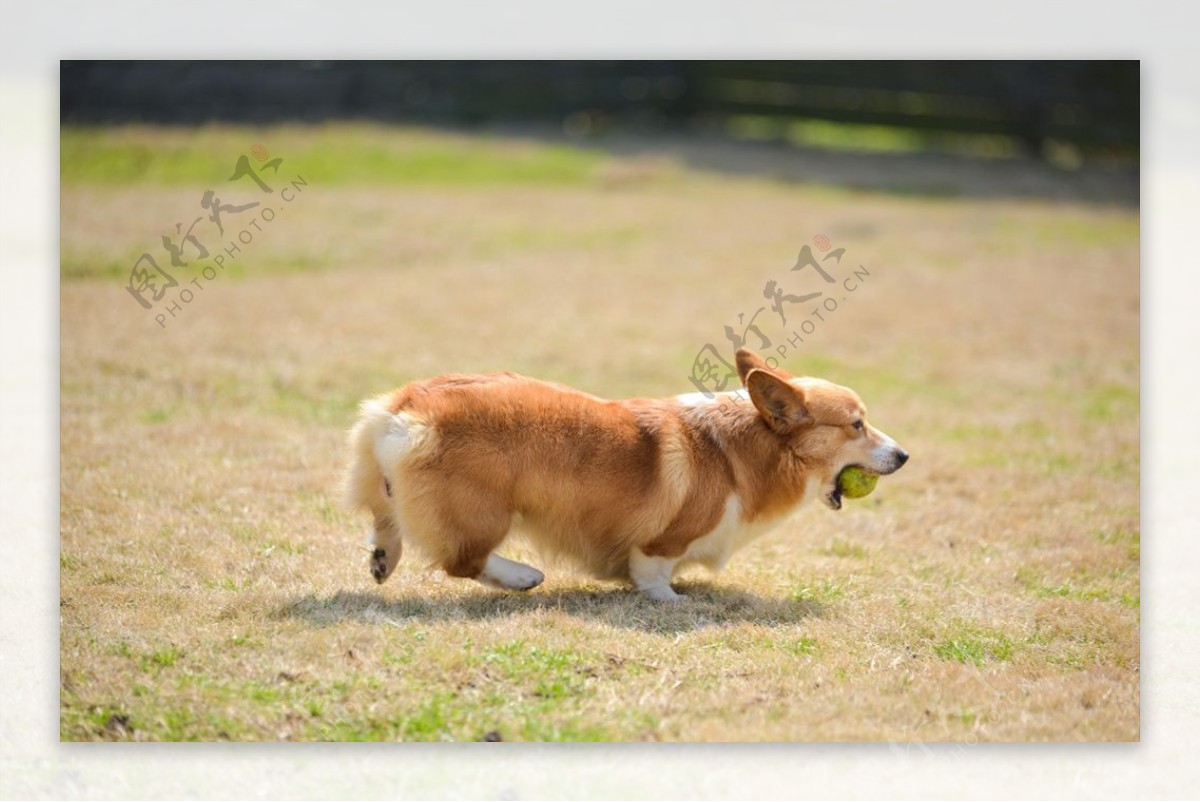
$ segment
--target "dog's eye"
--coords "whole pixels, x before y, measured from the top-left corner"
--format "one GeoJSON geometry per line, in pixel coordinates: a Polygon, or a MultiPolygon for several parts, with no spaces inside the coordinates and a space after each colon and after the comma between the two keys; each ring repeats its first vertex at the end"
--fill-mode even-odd
{"type": "Polygon", "coordinates": [[[862,420],[854,421],[853,428],[858,431],[864,431],[864,423],[862,420]]]}

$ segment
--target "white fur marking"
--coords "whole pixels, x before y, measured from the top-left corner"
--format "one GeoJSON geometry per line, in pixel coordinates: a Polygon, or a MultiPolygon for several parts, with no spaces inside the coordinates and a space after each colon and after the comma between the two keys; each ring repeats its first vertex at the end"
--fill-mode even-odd
{"type": "Polygon", "coordinates": [[[723,515],[712,531],[692,542],[684,556],[685,560],[700,563],[715,572],[720,570],[728,560],[732,553],[749,541],[765,532],[776,520],[746,524],[742,519],[742,507],[736,494],[730,494],[727,498],[723,515]]]}
{"type": "Polygon", "coordinates": [[[727,499],[722,517],[711,532],[691,542],[684,556],[685,560],[701,563],[714,572],[721,569],[738,544],[739,536],[742,529],[741,520],[741,506],[736,494],[730,494],[727,499]]]}
{"type": "Polygon", "coordinates": [[[665,602],[679,601],[683,598],[672,589],[670,583],[676,564],[680,561],[676,558],[646,556],[639,548],[631,549],[629,561],[630,576],[636,588],[654,601],[665,602]]]}
{"type": "Polygon", "coordinates": [[[745,390],[737,390],[714,393],[711,397],[699,392],[676,395],[675,400],[684,406],[691,407],[699,407],[712,405],[726,399],[731,399],[735,401],[743,401],[749,398],[745,390]]]}
{"type": "Polygon", "coordinates": [[[872,466],[875,470],[883,470],[896,469],[895,461],[898,453],[901,449],[896,441],[882,431],[874,430],[883,443],[872,450],[871,454],[872,466]]]}
{"type": "MultiPolygon", "coordinates": [[[[767,532],[786,519],[787,515],[747,523],[742,518],[742,507],[736,494],[730,494],[726,501],[725,510],[720,520],[712,531],[691,543],[682,560],[701,564],[715,572],[721,569],[734,552],[767,532]]],[[[812,500],[819,493],[819,482],[809,479],[804,495],[797,508],[812,500]]]]}
{"type": "Polygon", "coordinates": [[[411,444],[410,427],[412,421],[411,416],[401,413],[390,415],[386,432],[375,441],[375,454],[380,466],[386,469],[392,469],[408,451],[411,444]]]}
{"type": "Polygon", "coordinates": [[[504,558],[496,554],[490,554],[484,569],[477,579],[480,583],[493,588],[516,590],[528,590],[544,582],[544,574],[539,570],[527,565],[504,558]]]}

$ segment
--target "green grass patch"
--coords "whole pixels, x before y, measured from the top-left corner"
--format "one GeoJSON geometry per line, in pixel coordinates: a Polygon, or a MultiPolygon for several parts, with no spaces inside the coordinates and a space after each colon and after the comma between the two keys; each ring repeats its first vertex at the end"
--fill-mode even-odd
{"type": "Polygon", "coordinates": [[[123,739],[135,730],[135,725],[131,716],[120,708],[106,705],[99,705],[76,712],[76,724],[84,726],[115,740],[123,739]]]}
{"type": "Polygon", "coordinates": [[[736,115],[727,122],[728,129],[734,137],[756,140],[784,139],[800,146],[834,150],[861,152],[918,152],[926,148],[926,139],[915,129],[878,125],[849,124],[809,119],[783,120],[776,118],[751,115],[736,115]]]}
{"type": "Polygon", "coordinates": [[[239,590],[239,585],[235,580],[230,577],[223,577],[218,579],[206,578],[201,579],[201,585],[207,589],[214,590],[219,590],[229,592],[235,592],[239,590]]]}
{"type": "Polygon", "coordinates": [[[168,668],[175,665],[182,657],[182,653],[175,646],[171,646],[144,654],[139,661],[142,672],[147,672],[156,669],[168,668]]]}
{"type": "Polygon", "coordinates": [[[816,655],[819,651],[819,646],[816,640],[807,636],[801,636],[800,638],[784,642],[781,646],[782,650],[790,654],[801,657],[808,657],[816,655]]]}
{"type": "Polygon", "coordinates": [[[828,579],[823,579],[819,582],[802,584],[794,588],[790,594],[793,601],[808,602],[829,602],[843,597],[846,593],[847,585],[828,579]]]}
{"type": "MultiPolygon", "coordinates": [[[[193,185],[205,188],[227,187],[238,159],[259,142],[268,148],[271,158],[283,158],[276,174],[269,169],[259,175],[272,190],[298,175],[314,185],[578,185],[591,181],[604,156],[581,148],[484,136],[435,134],[411,128],[349,123],[312,126],[210,126],[194,129],[134,125],[109,127],[69,126],[61,130],[60,168],[62,185],[111,185],[116,184],[193,185]]],[[[236,185],[260,191],[248,178],[239,178],[236,185]]],[[[251,158],[251,167],[258,173],[263,166],[251,158]]]]}
{"type": "Polygon", "coordinates": [[[307,551],[307,547],[303,544],[284,540],[268,540],[262,544],[258,550],[259,555],[266,557],[282,555],[291,556],[295,556],[303,554],[307,551]]]}
{"type": "Polygon", "coordinates": [[[1036,241],[1048,243],[1064,243],[1077,246],[1110,247],[1135,244],[1140,240],[1140,222],[1137,217],[1130,218],[1122,217],[1117,219],[1102,217],[1098,218],[1059,219],[1053,222],[1041,221],[1022,224],[1026,228],[1025,235],[1030,236],[1036,241]]]}
{"type": "Polygon", "coordinates": [[[965,466],[975,468],[999,468],[1009,470],[1033,470],[1045,475],[1078,473],[1090,467],[1077,455],[1061,451],[1056,451],[1045,445],[1024,445],[1013,442],[1003,447],[983,448],[971,451],[962,462],[965,466]]]}
{"type": "Polygon", "coordinates": [[[1123,418],[1135,418],[1139,412],[1140,398],[1138,388],[1114,384],[1107,384],[1083,395],[1082,412],[1089,420],[1106,423],[1123,418]]]}
{"type": "MultiPolygon", "coordinates": [[[[907,127],[798,118],[789,119],[776,116],[750,115],[736,115],[729,118],[725,126],[730,136],[755,141],[784,141],[803,147],[839,151],[879,153],[917,153],[930,151],[961,154],[981,158],[1012,158],[1021,154],[1022,148],[1014,138],[1005,135],[956,132],[924,131],[907,127]]],[[[916,107],[927,106],[936,101],[928,96],[909,92],[904,101],[916,107]]],[[[737,97],[740,82],[730,81],[726,83],[728,92],[737,97]]],[[[929,194],[923,191],[913,194],[929,194]]]]}
{"type": "Polygon", "coordinates": [[[603,727],[582,725],[568,716],[552,716],[540,709],[532,709],[522,703],[514,703],[501,693],[492,694],[480,700],[470,699],[454,692],[440,692],[411,708],[395,710],[391,715],[349,716],[341,715],[320,731],[320,740],[369,742],[402,740],[409,741],[480,741],[488,732],[498,732],[505,741],[517,738],[530,741],[604,741],[612,739],[612,733],[603,727]]]}
{"type": "Polygon", "coordinates": [[[1087,601],[1105,601],[1112,598],[1112,593],[1104,589],[1081,587],[1068,582],[1052,586],[1040,586],[1035,589],[1037,595],[1045,597],[1056,597],[1087,601]]]}
{"type": "MultiPolygon", "coordinates": [[[[80,250],[64,247],[60,260],[60,277],[65,280],[96,279],[118,279],[125,285],[135,264],[144,252],[149,252],[156,259],[159,266],[184,286],[202,273],[192,264],[184,267],[174,267],[152,238],[140,244],[133,244],[113,251],[121,255],[103,254],[89,250],[80,250]]],[[[337,260],[327,254],[304,252],[276,253],[253,252],[224,266],[213,281],[283,275],[323,270],[338,264],[337,260]]],[[[208,265],[212,260],[197,260],[194,265],[208,265]]]]}
{"type": "Polygon", "coordinates": [[[468,664],[481,665],[498,670],[505,676],[512,679],[533,676],[560,676],[581,663],[583,658],[575,652],[550,649],[522,641],[518,641],[486,650],[478,656],[470,656],[467,660],[468,664]]]}
{"type": "Polygon", "coordinates": [[[109,652],[113,655],[128,658],[133,658],[133,650],[131,646],[127,641],[121,640],[116,643],[109,648],[109,652]]]}
{"type": "Polygon", "coordinates": [[[79,251],[63,246],[60,259],[60,275],[63,280],[70,280],[90,278],[128,279],[136,261],[147,248],[143,246],[140,251],[129,248],[124,249],[122,256],[107,255],[89,251],[79,251]]]}
{"type": "Polygon", "coordinates": [[[515,252],[526,253],[556,251],[603,251],[609,253],[644,240],[648,233],[644,228],[627,226],[606,226],[594,228],[542,228],[520,227],[509,228],[481,236],[474,252],[480,257],[494,257],[515,252]]]}
{"type": "Polygon", "coordinates": [[[165,409],[159,408],[154,408],[145,411],[139,414],[139,418],[142,422],[150,424],[157,424],[166,422],[171,417],[171,412],[165,409]]]}
{"type": "Polygon", "coordinates": [[[525,668],[547,664],[560,668],[575,664],[575,657],[522,644],[510,650],[506,648],[487,650],[476,663],[480,668],[492,667],[505,676],[473,680],[465,691],[440,691],[411,706],[383,703],[372,706],[379,709],[368,714],[341,706],[336,710],[326,705],[314,715],[333,720],[318,724],[320,739],[347,741],[468,741],[481,740],[488,732],[498,732],[503,740],[554,741],[601,741],[613,739],[613,732],[602,726],[580,724],[573,713],[580,698],[572,682],[560,674],[539,678],[535,675],[513,674],[525,668]]]}
{"type": "Polygon", "coordinates": [[[1015,577],[1025,590],[1040,598],[1060,598],[1082,601],[1118,602],[1125,606],[1140,607],[1140,600],[1138,596],[1110,587],[1114,582],[1119,583],[1128,578],[1128,572],[1115,569],[1109,573],[1107,577],[1100,577],[1091,572],[1079,571],[1077,576],[1072,579],[1061,581],[1056,579],[1047,581],[1031,568],[1020,568],[1015,577]]]}
{"type": "Polygon", "coordinates": [[[340,426],[352,418],[362,398],[343,391],[311,389],[273,375],[266,395],[261,402],[266,411],[310,423],[340,426]]]}
{"type": "Polygon", "coordinates": [[[834,538],[826,547],[822,549],[820,553],[827,556],[842,558],[863,559],[867,557],[867,552],[865,548],[858,544],[846,541],[839,538],[834,538]]]}
{"type": "Polygon", "coordinates": [[[205,735],[200,726],[200,720],[192,711],[185,709],[173,709],[164,711],[156,722],[160,725],[164,740],[184,742],[206,740],[205,735]]]}
{"type": "Polygon", "coordinates": [[[938,658],[967,664],[980,665],[990,661],[1008,661],[1013,657],[1014,641],[1004,633],[996,631],[963,627],[933,645],[933,652],[938,658]]]}
{"type": "Polygon", "coordinates": [[[961,424],[952,426],[945,436],[954,442],[973,443],[994,443],[1002,440],[1006,435],[1005,431],[996,425],[988,424],[961,424]]]}

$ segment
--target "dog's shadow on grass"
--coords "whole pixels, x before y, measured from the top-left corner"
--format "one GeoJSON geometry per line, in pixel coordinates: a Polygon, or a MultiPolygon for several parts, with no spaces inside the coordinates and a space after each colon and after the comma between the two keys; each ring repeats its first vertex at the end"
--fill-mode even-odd
{"type": "Polygon", "coordinates": [[[390,598],[378,592],[340,591],[330,596],[306,595],[283,606],[279,612],[282,617],[302,619],[320,627],[346,621],[393,624],[425,621],[486,620],[518,616],[539,611],[554,611],[582,619],[590,619],[615,627],[658,633],[673,633],[743,622],[772,626],[793,624],[822,613],[822,605],[813,601],[763,597],[743,591],[715,587],[702,582],[677,583],[675,587],[689,598],[674,604],[657,603],[625,588],[603,589],[592,588],[512,594],[480,590],[434,597],[412,595],[390,598]]]}

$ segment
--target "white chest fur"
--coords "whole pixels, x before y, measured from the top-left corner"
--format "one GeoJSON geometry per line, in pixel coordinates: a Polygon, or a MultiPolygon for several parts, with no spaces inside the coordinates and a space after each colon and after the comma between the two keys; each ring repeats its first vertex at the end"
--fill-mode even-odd
{"type": "Polygon", "coordinates": [[[736,494],[731,494],[727,499],[722,517],[715,528],[709,533],[697,539],[691,543],[680,563],[696,562],[714,571],[720,570],[735,551],[754,539],[764,534],[781,521],[777,518],[765,521],[746,522],[742,520],[742,508],[736,494]]]}
{"type": "Polygon", "coordinates": [[[753,540],[770,531],[789,517],[791,513],[815,499],[819,489],[817,481],[809,481],[801,500],[791,511],[775,517],[748,522],[743,520],[741,502],[735,492],[727,498],[723,515],[715,528],[709,533],[693,541],[676,567],[692,562],[701,564],[713,571],[719,571],[734,552],[753,540]]]}

